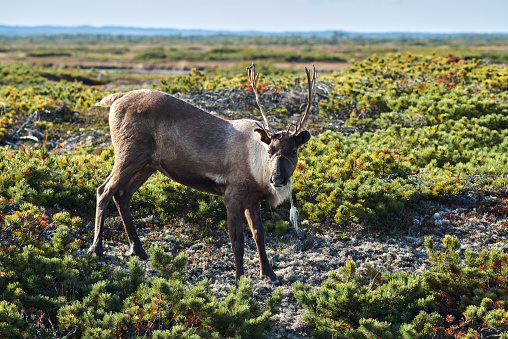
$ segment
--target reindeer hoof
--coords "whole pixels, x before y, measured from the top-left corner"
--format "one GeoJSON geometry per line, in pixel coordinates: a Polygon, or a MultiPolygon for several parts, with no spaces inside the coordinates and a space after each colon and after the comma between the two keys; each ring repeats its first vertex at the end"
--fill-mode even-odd
{"type": "Polygon", "coordinates": [[[141,247],[131,247],[129,251],[125,254],[128,256],[132,256],[136,255],[137,256],[142,260],[148,260],[149,258],[149,257],[145,250],[141,247]]]}
{"type": "Polygon", "coordinates": [[[275,280],[270,280],[270,283],[274,286],[280,286],[281,284],[279,280],[277,279],[275,280]]]}
{"type": "Polygon", "coordinates": [[[103,257],[103,249],[93,245],[91,246],[90,246],[87,252],[92,254],[100,258],[101,257],[103,257]]]}
{"type": "Polygon", "coordinates": [[[280,284],[280,283],[277,277],[273,272],[270,274],[266,274],[261,271],[260,276],[262,279],[265,278],[273,285],[275,286],[279,286],[280,284]]]}

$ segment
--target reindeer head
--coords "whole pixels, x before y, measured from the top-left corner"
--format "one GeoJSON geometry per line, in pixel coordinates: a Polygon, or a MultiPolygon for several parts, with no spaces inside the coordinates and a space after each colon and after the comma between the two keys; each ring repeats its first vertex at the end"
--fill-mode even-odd
{"type": "Polygon", "coordinates": [[[309,70],[305,67],[308,83],[309,91],[307,109],[296,125],[294,131],[290,132],[291,126],[290,123],[286,131],[274,133],[269,126],[268,120],[259,101],[257,89],[257,81],[260,73],[255,74],[255,65],[253,64],[247,68],[249,77],[259,108],[264,120],[264,124],[258,123],[259,127],[254,130],[260,134],[262,142],[266,143],[269,157],[270,173],[270,184],[277,189],[282,189],[287,185],[298,163],[298,148],[310,140],[311,136],[309,132],[305,130],[301,130],[308,116],[312,103],[312,95],[315,87],[316,73],[315,67],[313,65],[313,73],[311,78],[309,70]]]}

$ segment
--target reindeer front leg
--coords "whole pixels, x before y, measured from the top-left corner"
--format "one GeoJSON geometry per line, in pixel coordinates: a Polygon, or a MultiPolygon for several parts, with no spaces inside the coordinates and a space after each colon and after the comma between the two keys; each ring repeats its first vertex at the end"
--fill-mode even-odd
{"type": "Polygon", "coordinates": [[[244,207],[242,203],[237,200],[237,198],[231,195],[225,195],[223,198],[227,211],[227,215],[228,231],[235,260],[235,270],[236,268],[235,282],[238,283],[239,279],[244,273],[243,259],[244,251],[243,216],[244,207]]]}
{"type": "Polygon", "coordinates": [[[272,283],[276,284],[279,282],[268,260],[265,248],[264,231],[262,220],[261,217],[260,206],[259,202],[249,207],[245,211],[245,215],[254,238],[257,247],[260,263],[260,272],[261,276],[265,276],[269,278],[272,283]]]}

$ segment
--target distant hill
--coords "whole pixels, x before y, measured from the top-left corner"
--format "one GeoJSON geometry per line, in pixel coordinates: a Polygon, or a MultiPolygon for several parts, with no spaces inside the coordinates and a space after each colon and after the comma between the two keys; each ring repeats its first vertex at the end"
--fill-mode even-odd
{"type": "Polygon", "coordinates": [[[170,35],[191,36],[222,35],[257,36],[266,36],[270,37],[285,36],[297,36],[308,37],[313,36],[326,38],[337,37],[343,38],[354,37],[379,38],[409,37],[414,38],[437,37],[484,36],[491,36],[507,37],[508,33],[483,34],[469,33],[425,33],[403,32],[365,33],[340,31],[304,31],[300,32],[296,31],[280,32],[244,31],[211,30],[195,29],[153,28],[126,27],[118,26],[104,26],[100,27],[90,26],[12,26],[0,25],[0,36],[16,37],[23,36],[50,35],[78,35],[82,34],[105,35],[128,35],[151,36],[166,36],[170,35]]]}

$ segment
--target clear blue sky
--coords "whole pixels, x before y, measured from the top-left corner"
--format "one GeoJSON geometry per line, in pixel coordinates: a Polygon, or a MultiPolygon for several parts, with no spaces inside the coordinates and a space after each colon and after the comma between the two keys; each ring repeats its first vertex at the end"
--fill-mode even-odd
{"type": "Polygon", "coordinates": [[[281,31],[301,31],[342,30],[360,32],[419,32],[442,33],[468,32],[479,33],[508,32],[508,0],[350,0],[254,0],[250,1],[234,0],[111,0],[89,0],[85,1],[67,0],[5,0],[1,5],[0,25],[31,26],[43,25],[66,26],[88,25],[97,26],[125,26],[188,29],[281,31]]]}

